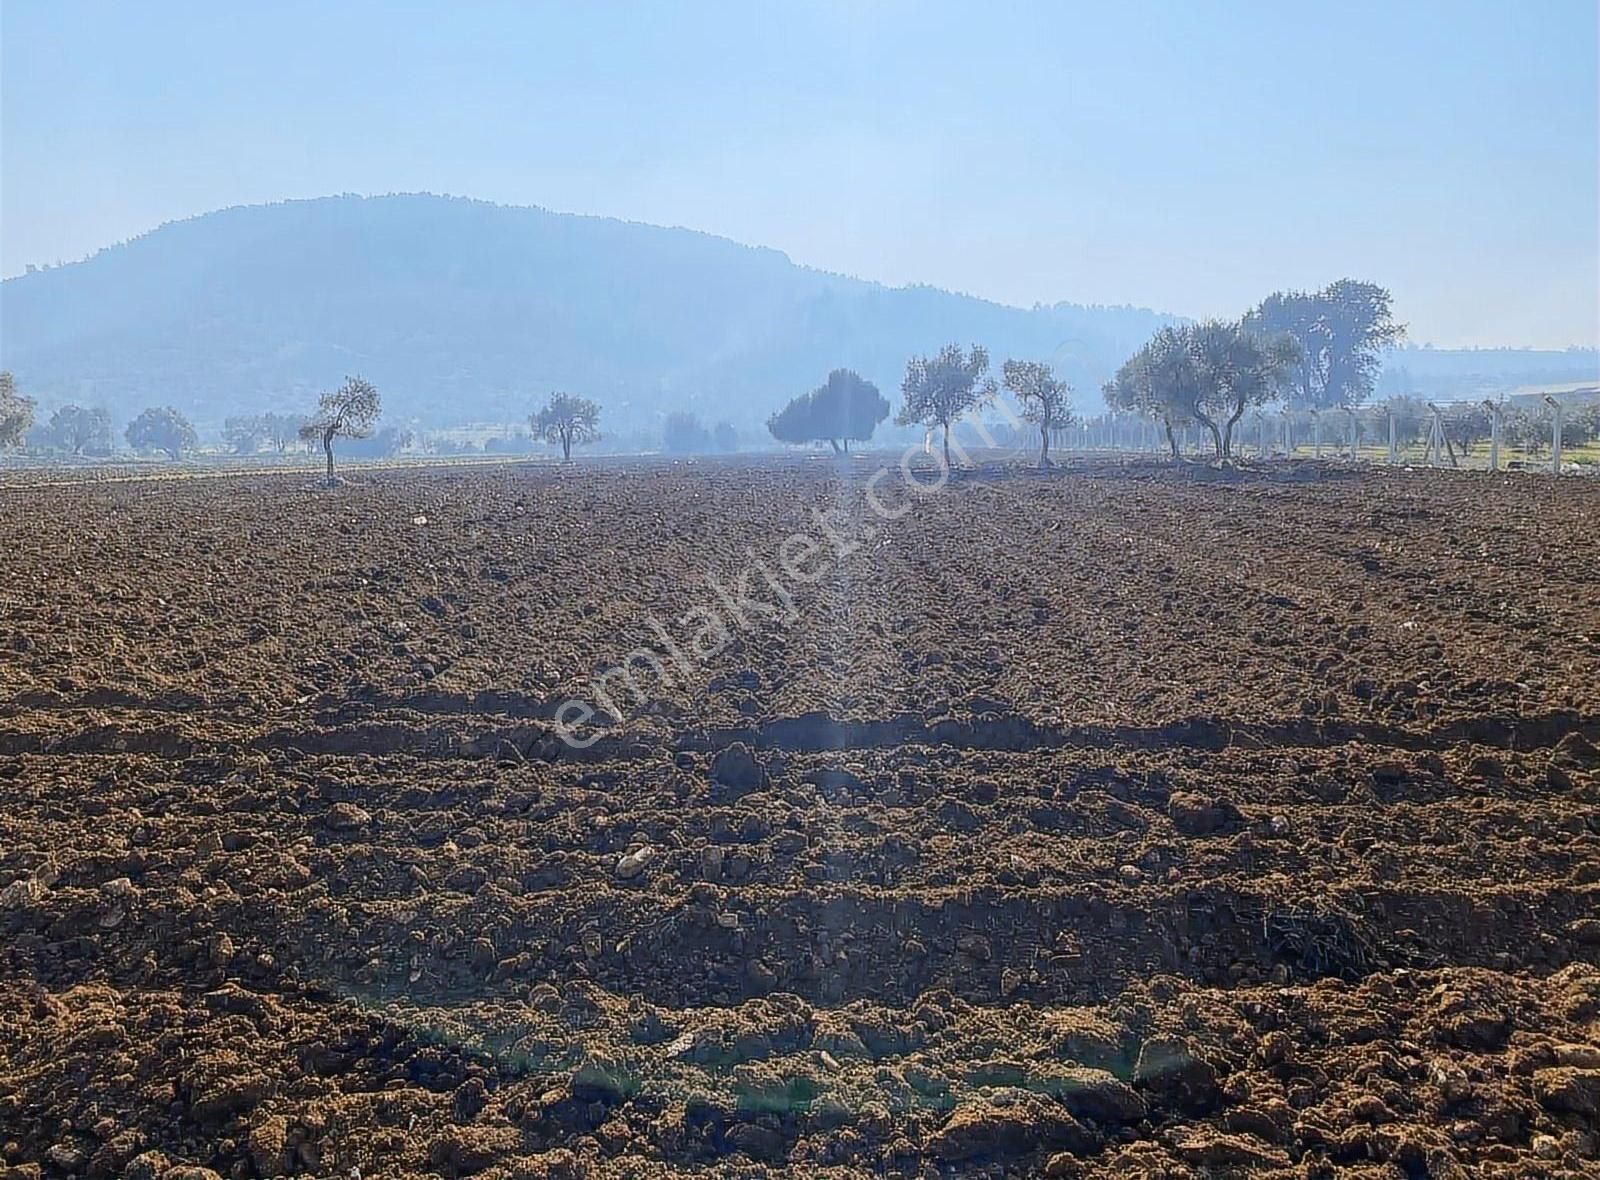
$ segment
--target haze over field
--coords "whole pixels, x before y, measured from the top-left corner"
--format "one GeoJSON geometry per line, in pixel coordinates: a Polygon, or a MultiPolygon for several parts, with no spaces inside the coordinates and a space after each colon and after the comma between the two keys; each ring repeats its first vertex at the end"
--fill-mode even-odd
{"type": "MultiPolygon", "coordinates": [[[[602,401],[613,426],[643,426],[678,408],[752,428],[832,368],[846,365],[893,391],[909,354],[931,352],[949,340],[981,340],[997,356],[1042,357],[1074,386],[1079,406],[1100,411],[1099,387],[1152,331],[1175,318],[1142,308],[1059,305],[1024,310],[928,287],[895,288],[797,266],[782,254],[694,232],[415,194],[374,198],[342,197],[231,209],[168,225],[76,264],[26,274],[0,285],[0,362],[46,405],[70,401],[103,405],[122,418],[149,404],[170,404],[206,427],[234,414],[302,410],[346,372],[361,372],[383,389],[391,418],[431,425],[520,419],[537,391],[572,387],[602,401]]],[[[1594,350],[1551,352],[1408,350],[1390,356],[1390,381],[1440,397],[1531,383],[1591,380],[1600,369],[1594,350]]]]}
{"type": "Polygon", "coordinates": [[[613,426],[682,406],[751,423],[844,364],[893,389],[908,355],[956,339],[1056,363],[1092,410],[1100,384],[1164,317],[1237,316],[1275,289],[1316,288],[1347,275],[1387,286],[1413,343],[1546,349],[1546,354],[1392,357],[1389,371],[1428,396],[1598,376],[1596,17],[1592,4],[1424,3],[1313,15],[1266,3],[1203,11],[1153,0],[1098,13],[1048,4],[980,16],[959,4],[827,3],[758,11],[729,3],[658,9],[479,5],[403,11],[366,3],[221,10],[201,5],[42,4],[7,3],[0,38],[0,269],[5,275],[0,351],[42,408],[76,398],[129,414],[158,398],[209,424],[235,411],[296,407],[358,367],[385,389],[391,412],[426,422],[519,416],[550,386],[568,385],[607,402],[613,426]],[[413,198],[282,204],[285,197],[451,191],[491,203],[413,198]]]}
{"type": "Polygon", "coordinates": [[[1142,309],[1063,306],[1025,311],[929,288],[897,289],[796,266],[782,254],[697,233],[428,196],[342,198],[233,209],[166,227],[81,263],[8,280],[0,297],[7,329],[2,360],[38,395],[103,403],[120,412],[160,399],[199,419],[308,405],[317,389],[346,372],[361,372],[383,388],[390,414],[431,424],[521,418],[533,391],[572,387],[605,402],[612,423],[642,422],[677,407],[753,425],[837,365],[850,365],[892,390],[909,352],[934,350],[951,338],[980,338],[1002,353],[1050,358],[1091,398],[1123,357],[1169,318],[1142,309]]]}

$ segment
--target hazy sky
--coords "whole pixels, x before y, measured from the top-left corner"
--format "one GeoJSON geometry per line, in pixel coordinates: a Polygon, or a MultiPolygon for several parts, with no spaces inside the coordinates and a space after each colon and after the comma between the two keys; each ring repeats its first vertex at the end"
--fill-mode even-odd
{"type": "Polygon", "coordinates": [[[1312,4],[1287,2],[951,3],[856,0],[670,4],[308,3],[83,3],[72,0],[0,0],[0,270],[69,259],[169,220],[228,205],[341,192],[435,191],[696,228],[787,251],[795,261],[893,283],[926,282],[1021,305],[1060,300],[1139,304],[1190,315],[1236,314],[1274,288],[1315,286],[1346,274],[1389,284],[1417,342],[1557,346],[1600,340],[1596,0],[1312,4]]]}

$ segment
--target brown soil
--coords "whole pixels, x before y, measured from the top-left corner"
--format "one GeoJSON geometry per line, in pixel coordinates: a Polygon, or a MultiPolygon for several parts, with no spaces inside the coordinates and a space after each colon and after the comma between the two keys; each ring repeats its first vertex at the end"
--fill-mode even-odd
{"type": "Polygon", "coordinates": [[[1317,467],[1222,474],[1139,465],[970,474],[886,522],[862,506],[870,458],[853,462],[445,469],[367,473],[330,493],[291,476],[0,488],[0,942],[0,1176],[645,1176],[706,1169],[730,1175],[1579,1177],[1600,1169],[1600,491],[1592,481],[1317,467]],[[823,544],[787,623],[752,620],[717,657],[648,691],[581,751],[560,742],[551,719],[569,695],[595,702],[590,679],[696,608],[799,530],[823,544]],[[862,547],[836,559],[810,512],[862,547]]]}

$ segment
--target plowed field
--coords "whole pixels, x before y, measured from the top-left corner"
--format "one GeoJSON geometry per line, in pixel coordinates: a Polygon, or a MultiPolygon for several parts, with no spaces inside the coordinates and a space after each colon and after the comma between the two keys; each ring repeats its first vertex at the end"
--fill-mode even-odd
{"type": "Polygon", "coordinates": [[[0,1053],[0,1176],[654,1176],[702,1170],[737,1176],[1580,1177],[1600,1170],[1600,490],[1595,481],[1296,465],[1236,474],[1148,465],[986,470],[917,496],[862,459],[367,472],[330,491],[288,475],[0,488],[0,1053]]]}

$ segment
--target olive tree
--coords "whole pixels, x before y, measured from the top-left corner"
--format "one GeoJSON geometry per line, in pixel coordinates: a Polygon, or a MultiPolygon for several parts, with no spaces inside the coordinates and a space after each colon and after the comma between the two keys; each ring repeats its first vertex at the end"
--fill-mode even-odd
{"type": "Polygon", "coordinates": [[[573,445],[591,442],[599,438],[598,422],[600,407],[593,401],[562,392],[551,393],[544,407],[530,417],[530,426],[534,436],[548,443],[561,445],[564,461],[570,461],[573,445]]]}
{"type": "Polygon", "coordinates": [[[8,371],[0,371],[0,449],[13,449],[21,446],[24,438],[34,421],[36,403],[31,399],[18,393],[13,375],[8,371]]]}
{"type": "Polygon", "coordinates": [[[1170,422],[1190,419],[1202,425],[1212,437],[1217,463],[1231,461],[1234,432],[1246,409],[1282,398],[1289,371],[1299,355],[1299,347],[1288,334],[1265,335],[1240,322],[1214,320],[1197,324],[1163,328],[1127,363],[1108,389],[1108,397],[1131,407],[1157,408],[1168,424],[1168,439],[1172,441],[1170,422]]]}
{"type": "Polygon", "coordinates": [[[1476,446],[1489,440],[1494,433],[1493,418],[1494,413],[1489,403],[1477,403],[1453,408],[1444,418],[1445,436],[1465,453],[1471,452],[1476,446]]]}
{"type": "Polygon", "coordinates": [[[45,429],[49,445],[72,455],[109,455],[112,449],[112,421],[108,411],[102,408],[86,409],[73,404],[57,408],[45,429]]]}
{"type": "Polygon", "coordinates": [[[1230,461],[1235,427],[1247,409],[1281,398],[1288,370],[1300,354],[1299,345],[1288,334],[1266,335],[1256,332],[1237,322],[1209,321],[1192,328],[1192,346],[1198,368],[1199,390],[1190,414],[1212,433],[1218,462],[1230,461]]]}
{"type": "Polygon", "coordinates": [[[246,455],[253,454],[260,448],[264,435],[261,415],[253,416],[232,416],[225,419],[223,430],[223,438],[232,447],[235,454],[246,455]]]}
{"type": "Polygon", "coordinates": [[[333,442],[338,437],[358,439],[370,436],[381,411],[380,395],[374,385],[359,376],[347,377],[341,388],[321,394],[317,412],[299,427],[300,437],[308,440],[320,438],[326,457],[328,487],[336,484],[333,442]]]}
{"type": "Polygon", "coordinates": [[[1068,383],[1055,377],[1049,363],[1008,359],[1002,365],[1003,386],[1021,403],[1024,419],[1037,425],[1040,429],[1041,447],[1038,466],[1042,469],[1052,466],[1048,456],[1051,431],[1071,424],[1073,416],[1070,406],[1071,389],[1068,383]]]}
{"type": "Polygon", "coordinates": [[[198,439],[194,428],[184,416],[171,407],[151,407],[142,412],[126,427],[125,436],[130,446],[137,451],[161,450],[175,460],[182,457],[183,452],[195,449],[198,439]]]}
{"type": "Polygon", "coordinates": [[[949,440],[951,424],[963,414],[992,399],[998,391],[995,382],[986,376],[989,364],[987,350],[977,344],[966,354],[958,344],[949,344],[933,357],[914,357],[909,362],[902,386],[903,404],[895,422],[900,425],[919,425],[942,428],[944,465],[950,467],[949,440]]]}
{"type": "Polygon", "coordinates": [[[1147,416],[1161,422],[1174,461],[1182,460],[1174,428],[1191,422],[1193,418],[1186,406],[1192,399],[1192,389],[1196,376],[1183,334],[1177,328],[1167,328],[1159,332],[1118,370],[1114,378],[1103,387],[1104,398],[1111,409],[1147,416]]]}

